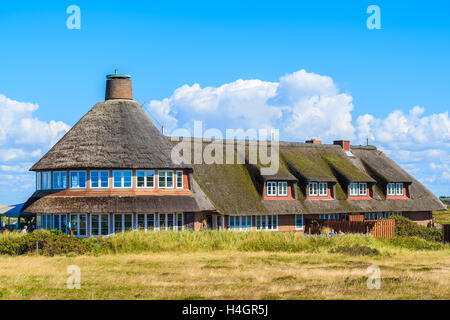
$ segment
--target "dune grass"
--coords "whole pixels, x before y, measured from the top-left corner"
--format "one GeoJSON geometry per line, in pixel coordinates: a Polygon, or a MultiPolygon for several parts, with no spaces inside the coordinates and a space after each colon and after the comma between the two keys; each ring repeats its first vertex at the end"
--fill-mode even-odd
{"type": "Polygon", "coordinates": [[[440,224],[450,224],[450,208],[446,208],[448,209],[444,211],[433,211],[433,217],[435,217],[435,221],[440,224]]]}
{"type": "Polygon", "coordinates": [[[99,256],[85,255],[74,255],[48,257],[27,255],[17,256],[0,256],[0,299],[371,299],[450,299],[450,255],[448,249],[438,250],[415,250],[397,249],[389,255],[354,255],[342,253],[313,252],[309,253],[275,252],[242,252],[234,250],[221,250],[188,252],[176,251],[168,252],[108,254],[99,256]],[[381,288],[377,290],[368,290],[366,283],[368,275],[367,267],[373,264],[379,266],[381,273],[381,288]],[[68,289],[66,283],[68,276],[67,269],[70,264],[79,266],[81,273],[81,289],[68,289]]]}

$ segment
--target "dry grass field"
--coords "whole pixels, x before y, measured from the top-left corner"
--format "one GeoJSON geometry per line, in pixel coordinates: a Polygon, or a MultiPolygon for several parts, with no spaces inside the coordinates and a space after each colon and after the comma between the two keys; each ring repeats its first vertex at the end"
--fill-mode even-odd
{"type": "Polygon", "coordinates": [[[450,249],[414,251],[403,249],[390,250],[389,254],[373,256],[354,256],[327,252],[307,253],[242,252],[226,250],[193,252],[135,253],[93,256],[60,256],[48,257],[27,255],[21,256],[0,256],[0,299],[450,299],[450,249]],[[379,265],[381,272],[381,289],[368,290],[366,283],[367,277],[366,269],[371,264],[379,265]],[[68,277],[67,270],[68,265],[78,265],[81,271],[81,289],[68,289],[66,283],[68,277]]]}

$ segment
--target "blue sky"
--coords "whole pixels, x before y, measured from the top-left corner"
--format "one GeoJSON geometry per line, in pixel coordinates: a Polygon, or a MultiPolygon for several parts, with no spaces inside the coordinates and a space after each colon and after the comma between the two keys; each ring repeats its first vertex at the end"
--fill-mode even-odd
{"type": "MultiPolygon", "coordinates": [[[[437,195],[450,194],[450,130],[448,120],[450,93],[450,3],[446,1],[348,1],[344,3],[333,1],[229,1],[224,2],[208,1],[18,1],[0,4],[0,63],[2,75],[0,79],[0,109],[4,123],[0,151],[13,155],[0,157],[0,203],[9,204],[26,200],[32,190],[32,176],[25,171],[27,165],[36,161],[58,138],[96,103],[104,99],[105,76],[116,68],[133,76],[134,99],[147,105],[151,116],[162,121],[176,120],[174,124],[187,126],[194,116],[221,129],[243,124],[239,120],[246,115],[228,115],[222,123],[216,115],[230,110],[220,100],[215,115],[206,116],[200,109],[192,115],[173,95],[176,89],[182,95],[192,91],[202,97],[228,90],[226,84],[241,88],[252,97],[261,91],[269,101],[277,87],[293,85],[293,90],[309,80],[318,85],[331,81],[331,92],[316,88],[305,93],[310,98],[317,95],[320,99],[340,97],[346,101],[324,106],[351,116],[346,128],[337,128],[332,132],[324,133],[331,119],[318,117],[314,128],[305,127],[303,135],[294,133],[302,130],[283,116],[268,125],[289,126],[290,130],[281,131],[281,140],[300,140],[311,134],[328,142],[347,133],[358,144],[365,134],[374,138],[371,142],[381,148],[427,185],[437,195]],[[73,3],[81,8],[81,30],[66,29],[66,8],[73,3]],[[368,30],[366,8],[373,3],[381,8],[381,30],[368,30]],[[236,83],[237,79],[256,80],[269,83],[236,83]],[[407,137],[411,130],[421,133],[409,143],[407,137]],[[27,132],[30,136],[15,129],[28,122],[27,132]],[[383,130],[392,130],[392,138],[383,137],[383,130]],[[204,91],[208,87],[218,89],[204,91]]],[[[289,100],[289,116],[293,117],[307,111],[304,101],[290,93],[280,98],[289,100]]],[[[263,101],[253,107],[255,112],[270,103],[263,101]]],[[[197,99],[187,101],[187,108],[196,108],[197,99]]],[[[229,101],[243,102],[232,97],[229,101]]],[[[277,108],[268,106],[276,113],[277,108]]]]}

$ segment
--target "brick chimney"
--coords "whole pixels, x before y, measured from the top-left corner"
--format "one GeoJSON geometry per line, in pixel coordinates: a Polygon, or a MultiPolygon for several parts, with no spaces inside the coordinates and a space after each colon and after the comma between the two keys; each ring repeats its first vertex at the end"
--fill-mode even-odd
{"type": "Polygon", "coordinates": [[[311,140],[306,140],[305,143],[316,144],[320,144],[322,143],[321,140],[313,139],[309,139],[311,140]]]}
{"type": "Polygon", "coordinates": [[[105,96],[105,100],[122,99],[133,100],[132,93],[131,76],[123,74],[118,74],[116,69],[115,74],[107,75],[106,88],[105,96]]]}
{"type": "Polygon", "coordinates": [[[337,140],[333,141],[333,144],[336,145],[340,145],[343,149],[345,151],[350,151],[350,141],[348,140],[337,140]]]}

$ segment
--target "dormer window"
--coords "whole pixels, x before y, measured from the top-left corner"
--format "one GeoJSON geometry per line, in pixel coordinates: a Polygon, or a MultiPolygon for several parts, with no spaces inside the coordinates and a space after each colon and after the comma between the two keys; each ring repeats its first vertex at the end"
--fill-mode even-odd
{"type": "Polygon", "coordinates": [[[173,178],[174,172],[170,170],[159,170],[158,173],[158,188],[163,189],[167,189],[172,188],[174,187],[174,183],[173,178]]]}
{"type": "Polygon", "coordinates": [[[145,170],[147,171],[141,170],[143,171],[136,171],[137,181],[137,188],[154,188],[155,186],[155,171],[153,170],[145,170]]]}
{"type": "Polygon", "coordinates": [[[113,171],[113,187],[116,188],[131,188],[132,186],[132,171],[130,170],[117,170],[113,171]]]}
{"type": "Polygon", "coordinates": [[[67,172],[65,171],[54,171],[53,174],[53,189],[67,189],[67,172]]]}
{"type": "Polygon", "coordinates": [[[313,182],[308,184],[308,192],[309,196],[319,196],[324,197],[328,196],[328,183],[319,183],[313,182]]]}
{"type": "Polygon", "coordinates": [[[367,183],[351,183],[349,187],[349,195],[352,196],[367,196],[367,183]]]}
{"type": "Polygon", "coordinates": [[[70,171],[70,188],[73,189],[77,189],[86,188],[86,171],[70,171]]]}
{"type": "Polygon", "coordinates": [[[389,183],[387,187],[387,195],[390,196],[403,196],[404,194],[404,184],[402,183],[389,183]]]}
{"type": "Polygon", "coordinates": [[[280,182],[272,181],[268,181],[266,184],[266,192],[268,197],[284,197],[288,196],[288,183],[285,181],[278,181],[280,182]]]}
{"type": "Polygon", "coordinates": [[[47,172],[42,172],[42,189],[45,190],[50,190],[51,188],[51,172],[49,171],[47,172]]]}
{"type": "Polygon", "coordinates": [[[41,172],[37,172],[36,175],[36,190],[41,190],[41,172]]]}

